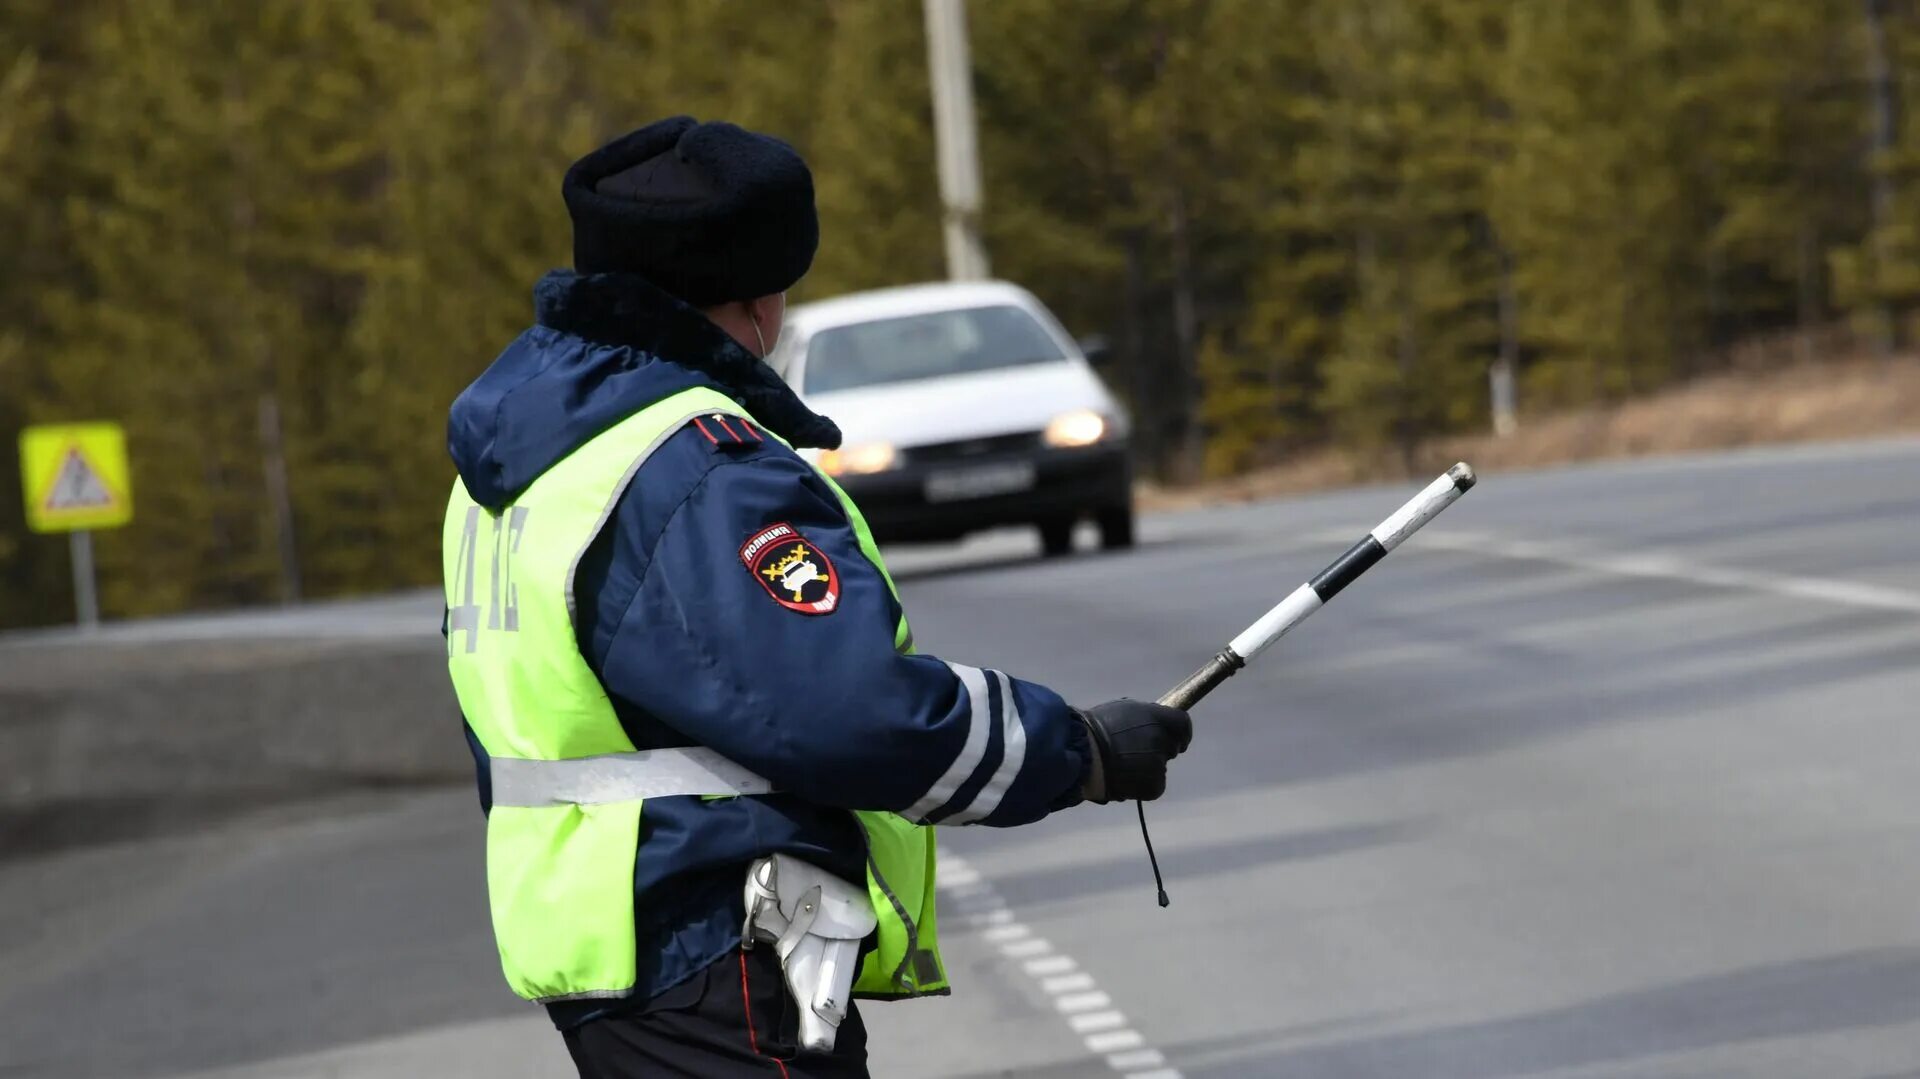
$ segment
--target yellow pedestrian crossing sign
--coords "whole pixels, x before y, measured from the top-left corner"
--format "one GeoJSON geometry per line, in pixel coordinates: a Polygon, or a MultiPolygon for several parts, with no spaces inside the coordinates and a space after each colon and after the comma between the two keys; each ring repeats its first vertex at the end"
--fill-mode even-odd
{"type": "Polygon", "coordinates": [[[123,428],[109,422],[28,427],[20,435],[20,453],[28,526],[37,533],[115,528],[129,523],[133,516],[129,470],[123,428]]]}

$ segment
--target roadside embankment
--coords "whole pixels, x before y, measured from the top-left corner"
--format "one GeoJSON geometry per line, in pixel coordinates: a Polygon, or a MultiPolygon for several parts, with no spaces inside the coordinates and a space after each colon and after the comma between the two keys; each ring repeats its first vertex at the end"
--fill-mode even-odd
{"type": "Polygon", "coordinates": [[[112,629],[97,639],[51,633],[0,640],[0,859],[63,846],[171,831],[268,805],[347,791],[467,781],[472,776],[438,638],[434,633],[346,634],[301,631],[290,612],[288,630],[267,634],[238,619],[232,638],[207,632],[134,638],[112,629]]]}
{"type": "MultiPolygon", "coordinates": [[[[1508,471],[1585,461],[1739,448],[1746,446],[1863,438],[1920,431],[1920,357],[1904,357],[1887,361],[1843,361],[1709,376],[1612,406],[1522,416],[1518,430],[1504,438],[1489,434],[1436,439],[1419,448],[1415,475],[1437,472],[1459,459],[1486,471],[1508,471]]],[[[1364,456],[1330,448],[1299,453],[1281,463],[1234,477],[1177,489],[1145,487],[1140,494],[1142,508],[1165,510],[1241,501],[1403,478],[1408,474],[1397,455],[1364,456]]]]}

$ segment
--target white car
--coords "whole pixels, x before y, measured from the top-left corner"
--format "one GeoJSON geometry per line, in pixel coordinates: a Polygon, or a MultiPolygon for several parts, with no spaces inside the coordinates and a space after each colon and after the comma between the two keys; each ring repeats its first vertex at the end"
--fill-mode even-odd
{"type": "Polygon", "coordinates": [[[1106,549],[1129,547],[1135,539],[1127,418],[1070,335],[1031,293],[1003,281],[931,284],[854,294],[789,309],[780,344],[769,361],[811,407],[837,421],[845,436],[841,449],[819,452],[813,459],[853,497],[881,541],[945,540],[983,529],[1019,524],[1037,525],[1047,554],[1070,552],[1075,523],[1093,519],[1106,549]]]}

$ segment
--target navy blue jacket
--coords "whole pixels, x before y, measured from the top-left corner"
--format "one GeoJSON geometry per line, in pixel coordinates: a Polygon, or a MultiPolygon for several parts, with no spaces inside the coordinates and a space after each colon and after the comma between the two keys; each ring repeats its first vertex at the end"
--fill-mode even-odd
{"type": "MultiPolygon", "coordinates": [[[[775,851],[797,855],[856,881],[864,878],[864,840],[850,809],[895,811],[929,823],[1022,824],[1077,801],[1090,753],[1083,726],[1057,695],[1042,686],[894,648],[899,606],[878,570],[866,559],[836,495],[793,450],[741,423],[722,428],[710,421],[677,431],[642,466],[575,573],[577,640],[631,740],[640,749],[704,744],[777,783],[781,794],[725,800],[658,798],[646,806],[636,873],[639,981],[633,1002],[557,1004],[550,1009],[561,1027],[661,996],[737,946],[744,914],[741,896],[746,864],[775,851]],[[787,524],[832,566],[838,598],[829,614],[797,610],[742,552],[749,539],[787,524]]],[[[535,289],[537,320],[453,404],[449,447],[470,495],[490,509],[509,504],[549,467],[627,415],[688,387],[706,386],[732,397],[762,425],[798,446],[837,446],[838,428],[806,408],[772,371],[704,317],[636,277],[555,271],[535,289]]],[[[487,756],[468,728],[486,806],[487,756]]]]}

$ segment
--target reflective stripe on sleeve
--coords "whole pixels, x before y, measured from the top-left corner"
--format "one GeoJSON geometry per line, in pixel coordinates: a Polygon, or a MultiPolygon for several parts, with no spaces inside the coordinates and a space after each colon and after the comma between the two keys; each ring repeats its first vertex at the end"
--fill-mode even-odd
{"type": "Polygon", "coordinates": [[[989,780],[967,806],[959,808],[941,823],[947,824],[966,824],[982,820],[995,811],[1017,777],[1024,760],[1026,741],[1024,726],[1010,679],[1001,671],[988,671],[998,684],[1003,738],[1003,754],[999,766],[989,780]]]}
{"type": "Polygon", "coordinates": [[[911,820],[924,821],[928,815],[948,802],[980,763],[988,746],[990,724],[987,674],[980,669],[948,662],[948,666],[960,681],[968,697],[970,715],[967,733],[963,746],[949,766],[924,795],[902,814],[911,820]]]}

